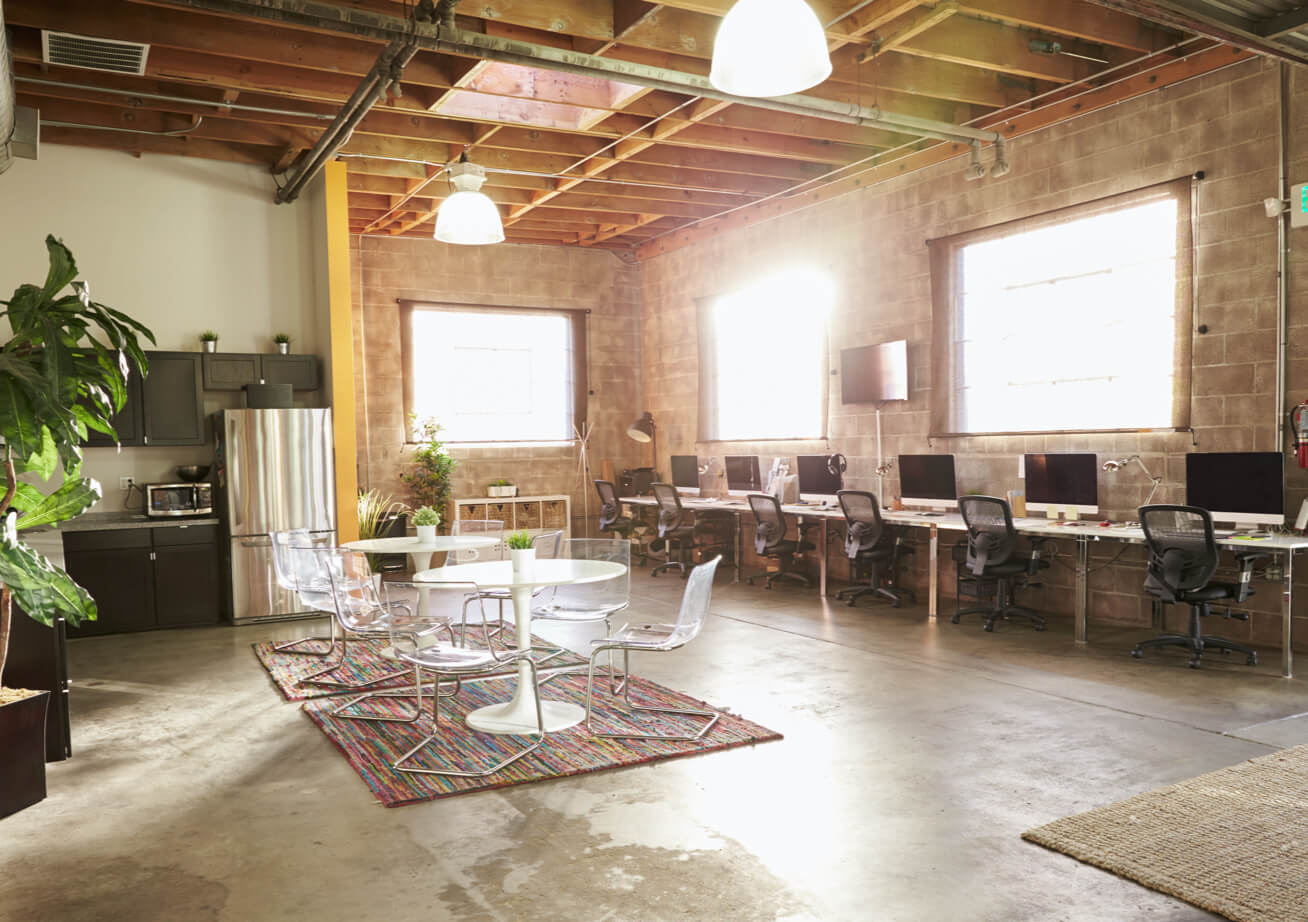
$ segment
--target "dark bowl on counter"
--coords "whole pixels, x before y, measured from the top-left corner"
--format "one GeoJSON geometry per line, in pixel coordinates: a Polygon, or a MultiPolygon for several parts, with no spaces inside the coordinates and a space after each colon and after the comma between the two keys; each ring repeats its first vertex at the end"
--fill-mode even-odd
{"type": "Polygon", "coordinates": [[[182,481],[194,483],[204,480],[209,474],[211,467],[210,465],[184,465],[176,467],[177,475],[182,481]]]}

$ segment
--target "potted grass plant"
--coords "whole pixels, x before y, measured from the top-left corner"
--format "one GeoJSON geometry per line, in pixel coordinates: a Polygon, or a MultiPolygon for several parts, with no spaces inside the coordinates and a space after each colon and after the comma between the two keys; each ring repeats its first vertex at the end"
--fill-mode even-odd
{"type": "Polygon", "coordinates": [[[510,552],[512,570],[515,576],[530,574],[534,566],[535,554],[532,537],[526,530],[511,533],[505,540],[510,552]]]}
{"type": "Polygon", "coordinates": [[[290,334],[282,333],[276,333],[273,337],[273,341],[279,354],[288,354],[291,340],[290,334]]]}
{"type": "Polygon", "coordinates": [[[216,345],[219,338],[217,333],[212,330],[206,330],[201,333],[199,337],[204,351],[210,353],[216,352],[216,345]]]}
{"type": "MultiPolygon", "coordinates": [[[[359,538],[365,540],[390,537],[398,519],[409,512],[409,507],[375,488],[367,491],[359,491],[358,502],[359,538]]],[[[379,573],[382,554],[370,553],[366,555],[373,574],[379,573]]]]}
{"type": "Polygon", "coordinates": [[[412,520],[417,532],[418,539],[425,542],[435,540],[436,532],[441,520],[440,514],[434,509],[428,506],[423,506],[414,511],[412,520]]]}
{"type": "Polygon", "coordinates": [[[488,486],[488,497],[512,497],[516,495],[517,489],[515,485],[509,480],[501,478],[491,482],[488,486]]]}
{"type": "Polygon", "coordinates": [[[12,335],[0,348],[0,461],[4,467],[4,492],[0,500],[0,818],[37,802],[45,797],[45,715],[50,692],[3,688],[3,679],[15,607],[48,627],[61,617],[74,625],[97,618],[96,602],[86,591],[21,537],[23,530],[57,524],[77,517],[103,496],[98,482],[83,476],[81,446],[92,429],[115,437],[111,419],[126,404],[129,369],[133,364],[144,376],[149,366],[138,339],[155,340],[149,330],[125,314],[91,300],[88,285],[76,280],[77,268],[71,252],[51,235],[45,241],[49,265],[44,284],[22,284],[3,305],[12,335]]]}

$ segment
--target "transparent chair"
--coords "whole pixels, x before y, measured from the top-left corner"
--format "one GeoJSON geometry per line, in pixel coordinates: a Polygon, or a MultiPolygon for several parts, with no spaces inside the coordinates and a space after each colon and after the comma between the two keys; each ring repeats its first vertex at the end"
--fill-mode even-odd
{"type": "MultiPolygon", "coordinates": [[[[452,614],[458,611],[456,607],[442,607],[431,599],[420,617],[407,604],[395,603],[381,598],[365,553],[333,548],[317,552],[320,564],[327,570],[335,617],[345,632],[364,637],[388,639],[389,645],[382,652],[383,656],[398,663],[401,652],[416,650],[432,635],[443,630],[453,643],[452,614]]],[[[421,688],[376,690],[351,698],[333,709],[332,716],[366,721],[412,723],[421,716],[421,688]],[[412,711],[395,716],[353,710],[362,703],[380,698],[404,698],[417,697],[412,711]]],[[[407,675],[407,668],[391,676],[407,675]]],[[[442,592],[436,596],[449,596],[442,592]]]]}
{"type": "MultiPolygon", "coordinates": [[[[498,543],[490,547],[452,550],[447,553],[445,565],[450,566],[490,560],[504,560],[505,545],[503,540],[505,528],[505,522],[497,520],[459,519],[455,521],[450,532],[452,536],[494,537],[498,543]]],[[[466,641],[466,605],[465,612],[460,619],[462,633],[460,642],[466,641]]]]}
{"type": "MultiPolygon", "coordinates": [[[[539,533],[531,541],[537,559],[547,559],[559,556],[560,547],[563,539],[563,530],[539,533]]],[[[481,599],[498,602],[497,622],[491,630],[497,636],[503,628],[504,614],[504,603],[512,601],[511,593],[507,589],[482,590],[481,599]]],[[[461,622],[460,643],[465,642],[466,626],[466,605],[461,622]]],[[[546,659],[560,654],[562,650],[551,653],[546,659]]],[[[537,590],[537,594],[544,590],[537,590]]]]}
{"type": "Polygon", "coordinates": [[[718,712],[710,710],[658,707],[632,702],[629,680],[621,682],[621,692],[628,709],[635,711],[707,718],[707,722],[694,733],[666,734],[632,731],[596,733],[592,726],[592,711],[596,660],[605,651],[621,650],[623,655],[623,677],[629,675],[629,653],[633,651],[644,652],[666,652],[680,648],[698,636],[708,615],[714,577],[721,555],[694,568],[689,576],[677,620],[672,624],[626,625],[609,637],[593,642],[588,666],[586,704],[586,730],[594,737],[629,739],[656,739],[678,741],[694,741],[700,739],[721,718],[718,712]]]}
{"type": "MultiPolygon", "coordinates": [[[[304,546],[291,545],[286,549],[294,578],[296,590],[304,604],[310,608],[331,614],[343,631],[340,657],[332,664],[297,681],[302,685],[312,685],[349,691],[362,689],[407,675],[407,670],[391,671],[371,679],[357,681],[343,680],[334,674],[350,661],[350,628],[339,618],[331,583],[331,560],[344,554],[353,553],[344,549],[311,544],[304,546]]],[[[383,607],[411,615],[412,610],[406,603],[390,603],[383,607]]],[[[362,555],[363,567],[368,571],[366,555],[362,555]]],[[[372,575],[368,570],[369,584],[373,586],[372,575]]]]}
{"type": "MultiPolygon", "coordinates": [[[[631,547],[629,540],[621,538],[580,538],[563,540],[556,555],[565,559],[607,561],[621,564],[625,570],[621,576],[596,582],[570,584],[544,588],[532,598],[532,621],[575,623],[604,622],[606,638],[612,633],[611,616],[628,608],[630,597],[630,569],[631,547]]],[[[566,652],[563,648],[556,648],[546,656],[538,658],[538,663],[543,663],[566,652]]],[[[617,682],[610,657],[609,673],[611,682],[617,682]]],[[[614,692],[621,688],[614,685],[614,692]]]]}
{"type": "MultiPolygon", "coordinates": [[[[297,592],[296,581],[288,551],[289,545],[310,546],[314,543],[307,529],[297,529],[288,531],[270,533],[274,575],[278,586],[287,591],[297,592]]],[[[332,654],[338,641],[337,625],[335,619],[329,617],[330,638],[307,637],[274,645],[274,652],[323,658],[332,654]],[[304,644],[320,644],[327,642],[327,648],[301,648],[304,644]]]]}

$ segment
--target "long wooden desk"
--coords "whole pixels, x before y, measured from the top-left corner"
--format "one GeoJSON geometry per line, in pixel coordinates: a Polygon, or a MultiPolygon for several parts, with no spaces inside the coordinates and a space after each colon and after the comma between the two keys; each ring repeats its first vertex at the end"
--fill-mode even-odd
{"type": "MultiPolygon", "coordinates": [[[[1089,552],[1092,543],[1103,541],[1144,544],[1144,536],[1141,528],[1115,525],[1104,526],[1094,522],[1057,523],[1046,519],[1029,517],[1013,520],[1018,533],[1033,536],[1075,540],[1074,641],[1080,645],[1088,641],[1089,589],[1089,552]]],[[[1281,581],[1282,639],[1282,675],[1293,676],[1293,585],[1295,552],[1308,548],[1308,536],[1281,535],[1251,540],[1220,534],[1216,539],[1219,546],[1234,550],[1266,552],[1283,559],[1283,573],[1281,581]]],[[[928,529],[929,619],[935,620],[938,608],[939,536],[941,531],[966,531],[961,515],[955,513],[933,514],[903,510],[882,510],[882,517],[887,523],[928,529]]],[[[819,565],[819,594],[825,597],[827,588],[827,548],[829,524],[844,519],[841,510],[817,505],[788,504],[781,507],[786,514],[813,520],[820,526],[820,537],[817,542],[819,565]]],[[[714,511],[735,515],[735,582],[740,580],[742,550],[741,516],[749,513],[747,501],[733,497],[719,500],[682,497],[683,506],[692,512],[714,511]]],[[[656,506],[653,497],[624,497],[620,501],[633,506],[656,506]]]]}

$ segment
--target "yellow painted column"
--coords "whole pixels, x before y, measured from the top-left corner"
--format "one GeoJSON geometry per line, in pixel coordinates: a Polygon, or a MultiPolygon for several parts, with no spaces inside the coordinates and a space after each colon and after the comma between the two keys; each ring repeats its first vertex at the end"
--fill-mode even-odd
{"type": "Polygon", "coordinates": [[[357,493],[358,489],[354,353],[353,335],[347,183],[347,166],[340,162],[329,162],[324,167],[330,330],[331,380],[335,455],[337,526],[340,543],[358,539],[357,493]]]}

